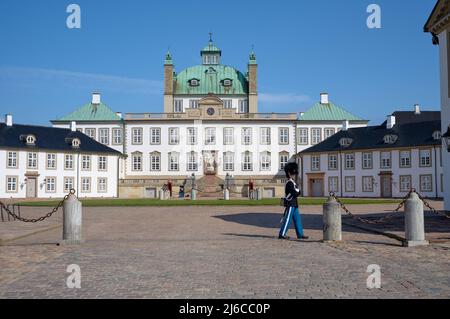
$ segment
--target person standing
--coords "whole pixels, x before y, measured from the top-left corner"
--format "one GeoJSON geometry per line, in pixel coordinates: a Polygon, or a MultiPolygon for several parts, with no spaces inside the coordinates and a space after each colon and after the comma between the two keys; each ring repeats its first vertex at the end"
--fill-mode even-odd
{"type": "Polygon", "coordinates": [[[286,235],[290,226],[292,219],[294,222],[295,230],[298,239],[308,239],[309,237],[305,236],[304,233],[301,221],[301,217],[299,211],[299,207],[297,198],[300,196],[300,191],[295,181],[299,173],[298,170],[298,164],[294,163],[287,163],[284,169],[288,180],[285,186],[285,195],[284,202],[285,210],[281,228],[279,234],[279,239],[289,239],[286,235]]]}

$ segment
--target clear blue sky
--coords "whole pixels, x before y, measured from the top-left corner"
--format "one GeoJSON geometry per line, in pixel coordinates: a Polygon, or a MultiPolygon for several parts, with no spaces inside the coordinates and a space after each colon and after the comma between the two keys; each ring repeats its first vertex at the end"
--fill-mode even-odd
{"type": "Polygon", "coordinates": [[[99,90],[103,99],[114,111],[131,112],[163,112],[162,88],[164,56],[169,46],[173,55],[176,71],[200,63],[199,51],[208,42],[208,33],[212,31],[216,42],[223,52],[222,62],[245,71],[251,45],[255,46],[259,67],[259,91],[261,95],[260,112],[301,112],[316,103],[321,91],[329,91],[331,100],[374,124],[381,122],[385,116],[395,110],[412,110],[413,104],[418,103],[425,109],[439,109],[438,49],[431,44],[431,35],[423,33],[423,26],[436,1],[385,0],[249,1],[219,1],[77,0],[66,1],[62,0],[0,0],[0,114],[13,113],[16,123],[47,124],[49,120],[63,116],[89,101],[91,92],[99,90]],[[71,3],[80,4],[82,27],[79,31],[66,28],[66,7],[71,3]],[[382,11],[382,30],[368,29],[366,7],[372,3],[380,4],[382,11]]]}

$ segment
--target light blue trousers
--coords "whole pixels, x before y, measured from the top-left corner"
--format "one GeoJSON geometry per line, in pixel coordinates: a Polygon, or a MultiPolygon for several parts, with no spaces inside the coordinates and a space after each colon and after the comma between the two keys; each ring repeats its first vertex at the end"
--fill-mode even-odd
{"type": "Polygon", "coordinates": [[[301,238],[304,235],[301,220],[301,218],[298,207],[286,207],[285,217],[282,224],[279,235],[285,237],[293,219],[294,222],[295,230],[296,230],[297,238],[301,238]]]}

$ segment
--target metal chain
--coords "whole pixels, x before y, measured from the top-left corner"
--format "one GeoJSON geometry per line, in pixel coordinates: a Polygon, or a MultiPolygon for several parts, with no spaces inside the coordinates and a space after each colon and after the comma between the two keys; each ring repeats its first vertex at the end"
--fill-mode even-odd
{"type": "Polygon", "coordinates": [[[349,216],[354,219],[358,220],[363,223],[370,224],[381,224],[393,218],[400,213],[400,209],[405,205],[406,200],[410,197],[411,193],[416,192],[415,189],[411,189],[398,206],[397,208],[392,211],[394,213],[387,215],[387,216],[376,219],[366,219],[356,216],[349,211],[349,210],[337,196],[332,192],[331,191],[330,196],[334,198],[342,208],[347,214],[349,216]]]}
{"type": "Polygon", "coordinates": [[[437,210],[430,205],[425,199],[422,195],[416,192],[419,198],[428,209],[432,212],[445,218],[450,219],[450,216],[443,212],[437,210]]]}
{"type": "Polygon", "coordinates": [[[71,189],[69,193],[66,195],[64,197],[50,212],[43,216],[39,218],[33,219],[29,219],[19,216],[10,210],[4,203],[0,201],[0,205],[9,215],[13,217],[13,218],[26,223],[35,223],[43,221],[48,218],[49,218],[59,210],[63,205],[70,195],[74,195],[76,190],[72,189],[71,189]]]}

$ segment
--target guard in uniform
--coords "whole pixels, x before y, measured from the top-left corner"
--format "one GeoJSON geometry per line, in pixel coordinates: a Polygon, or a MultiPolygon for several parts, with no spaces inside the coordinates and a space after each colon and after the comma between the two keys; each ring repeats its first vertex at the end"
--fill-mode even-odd
{"type": "Polygon", "coordinates": [[[288,239],[286,235],[289,228],[292,220],[294,221],[296,233],[298,239],[308,239],[309,237],[305,236],[303,230],[300,213],[299,214],[298,201],[297,199],[300,195],[300,191],[295,181],[299,173],[298,170],[298,164],[294,163],[287,163],[284,169],[288,180],[285,186],[285,197],[283,201],[284,202],[285,210],[279,235],[279,239],[288,239]]]}

